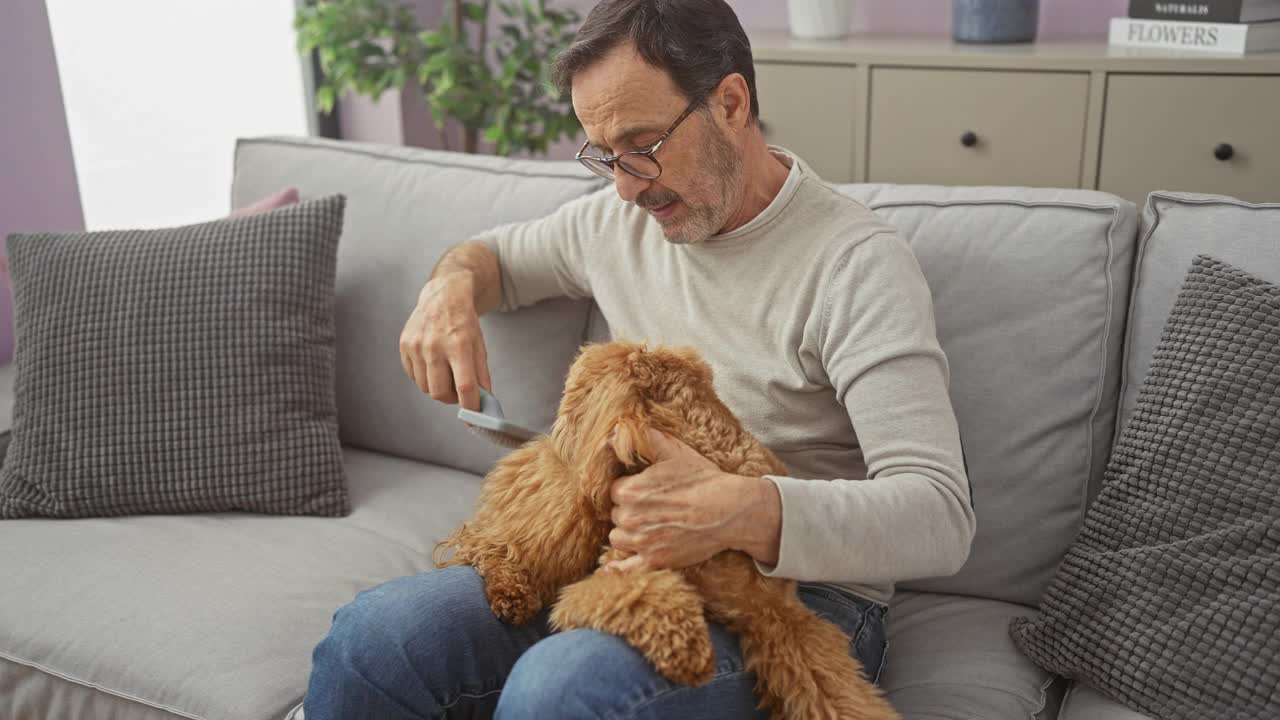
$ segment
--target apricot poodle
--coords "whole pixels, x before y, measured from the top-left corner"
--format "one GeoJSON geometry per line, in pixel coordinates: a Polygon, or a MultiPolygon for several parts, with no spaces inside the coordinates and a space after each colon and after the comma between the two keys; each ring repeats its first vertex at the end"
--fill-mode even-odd
{"type": "Polygon", "coordinates": [[[436,565],[472,565],[485,580],[487,598],[498,619],[521,625],[554,602],[550,617],[554,629],[590,628],[622,637],[653,664],[659,673],[674,682],[697,686],[712,677],[714,662],[707,621],[719,622],[739,637],[747,670],[755,672],[761,705],[775,718],[791,720],[882,720],[899,717],[850,655],[850,640],[837,626],[820,618],[798,599],[795,581],[763,577],[746,554],[727,550],[700,564],[678,570],[594,571],[603,563],[626,555],[607,546],[610,523],[610,483],[618,477],[644,469],[649,453],[647,428],[654,428],[682,440],[726,471],[747,476],[784,473],[781,462],[742,427],[714,392],[711,369],[694,350],[616,342],[583,347],[570,371],[552,433],[529,442],[502,459],[484,481],[478,513],[436,548],[436,565]]]}

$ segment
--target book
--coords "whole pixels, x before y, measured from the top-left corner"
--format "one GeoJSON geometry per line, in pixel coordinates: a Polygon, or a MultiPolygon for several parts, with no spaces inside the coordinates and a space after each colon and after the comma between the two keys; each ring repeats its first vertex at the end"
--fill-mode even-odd
{"type": "Polygon", "coordinates": [[[1129,17],[1141,19],[1225,23],[1248,23],[1280,20],[1280,0],[1129,0],[1129,17]]]}
{"type": "Polygon", "coordinates": [[[1109,44],[1113,46],[1156,48],[1238,55],[1250,53],[1280,50],[1280,22],[1242,24],[1149,20],[1130,18],[1113,18],[1110,25],[1109,44]]]}

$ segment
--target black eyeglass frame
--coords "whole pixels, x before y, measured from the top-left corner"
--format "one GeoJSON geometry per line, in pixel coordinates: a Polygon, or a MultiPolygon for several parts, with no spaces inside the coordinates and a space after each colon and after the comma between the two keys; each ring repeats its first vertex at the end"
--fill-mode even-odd
{"type": "Polygon", "coordinates": [[[649,149],[630,151],[606,157],[584,155],[591,142],[586,140],[575,156],[576,160],[597,175],[612,180],[616,175],[616,167],[620,166],[628,174],[644,180],[655,180],[662,176],[663,169],[655,154],[681,123],[699,107],[703,99],[699,98],[693,101],[685,110],[658,139],[649,149]],[[619,161],[623,158],[632,155],[647,157],[658,169],[657,174],[649,177],[636,173],[619,161]],[[590,164],[591,160],[601,164],[609,169],[608,175],[598,166],[590,164]]]}

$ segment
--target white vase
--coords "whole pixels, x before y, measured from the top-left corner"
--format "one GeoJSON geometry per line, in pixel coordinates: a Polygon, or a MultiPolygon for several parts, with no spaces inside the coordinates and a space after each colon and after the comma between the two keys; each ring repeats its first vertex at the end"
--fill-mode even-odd
{"type": "Polygon", "coordinates": [[[791,35],[798,38],[819,39],[830,39],[843,37],[848,34],[851,0],[788,0],[789,22],[791,35]]]}

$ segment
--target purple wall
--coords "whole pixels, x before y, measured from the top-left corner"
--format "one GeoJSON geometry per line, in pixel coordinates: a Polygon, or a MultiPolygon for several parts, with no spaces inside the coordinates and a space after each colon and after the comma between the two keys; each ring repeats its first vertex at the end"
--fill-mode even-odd
{"type": "MultiPolygon", "coordinates": [[[[19,231],[72,231],[85,229],[54,51],[44,0],[3,0],[0,4],[0,239],[19,231]]],[[[8,288],[0,288],[0,364],[6,363],[12,355],[12,310],[8,288]]]]}

